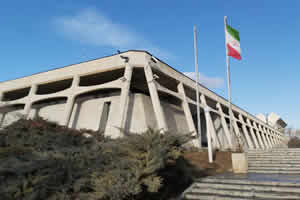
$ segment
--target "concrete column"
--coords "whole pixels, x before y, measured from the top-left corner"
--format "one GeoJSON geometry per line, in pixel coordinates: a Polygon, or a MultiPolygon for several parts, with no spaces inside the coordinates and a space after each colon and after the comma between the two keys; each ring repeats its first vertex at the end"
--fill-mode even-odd
{"type": "Polygon", "coordinates": [[[242,128],[248,144],[249,148],[249,149],[253,149],[255,148],[249,135],[247,128],[243,122],[244,122],[243,118],[241,114],[239,114],[239,119],[242,123],[242,128]]]}
{"type": "Polygon", "coordinates": [[[258,124],[258,129],[260,130],[264,143],[265,144],[267,148],[271,148],[271,147],[267,139],[263,130],[262,129],[260,124],[258,124]]]}
{"type": "Polygon", "coordinates": [[[122,80],[123,82],[121,90],[120,99],[120,115],[119,124],[117,125],[120,129],[120,135],[123,133],[121,133],[125,126],[127,115],[128,105],[129,101],[129,97],[131,80],[133,69],[129,63],[127,61],[125,64],[125,70],[123,80],[122,80]]]}
{"type": "Polygon", "coordinates": [[[219,114],[221,119],[222,127],[225,133],[225,135],[226,137],[230,148],[232,149],[233,147],[232,137],[231,137],[227,124],[224,113],[223,112],[222,107],[220,103],[217,103],[217,106],[219,114]]]}
{"type": "Polygon", "coordinates": [[[279,136],[277,132],[276,135],[277,143],[278,145],[281,144],[280,138],[280,134],[279,136]]]}
{"type": "Polygon", "coordinates": [[[269,146],[271,149],[273,145],[272,144],[270,139],[269,134],[266,130],[267,129],[263,126],[262,125],[262,129],[265,134],[267,140],[269,144],[269,146]]]}
{"type": "MultiPolygon", "coordinates": [[[[207,132],[208,132],[212,133],[210,134],[212,138],[214,146],[217,148],[221,148],[221,146],[216,134],[216,133],[213,122],[211,117],[210,112],[206,112],[205,115],[206,119],[208,122],[209,127],[207,127],[207,132]]],[[[201,93],[200,100],[201,98],[201,103],[204,105],[206,110],[209,110],[209,107],[206,102],[205,96],[202,94],[201,93]]]]}
{"type": "MultiPolygon", "coordinates": [[[[243,146],[241,147],[244,148],[243,143],[242,136],[239,130],[236,118],[235,117],[232,112],[233,119],[232,123],[233,125],[234,131],[237,138],[237,142],[241,144],[239,145],[243,146]]],[[[247,143],[246,145],[248,145],[247,143]]]]}
{"type": "Polygon", "coordinates": [[[158,94],[157,88],[155,82],[150,64],[151,63],[148,63],[144,66],[144,70],[146,78],[148,85],[150,95],[154,111],[158,127],[162,132],[164,132],[168,131],[168,129],[165,117],[163,111],[158,94]]]}
{"type": "Polygon", "coordinates": [[[265,128],[265,129],[267,133],[272,146],[272,148],[275,144],[273,139],[273,135],[269,130],[269,128],[265,128]]]}
{"type": "Polygon", "coordinates": [[[267,128],[268,133],[269,133],[272,144],[273,148],[276,144],[274,138],[274,134],[271,132],[269,128],[267,128]]]}
{"type": "MultiPolygon", "coordinates": [[[[259,143],[258,142],[253,129],[251,125],[251,123],[248,117],[246,120],[247,125],[248,124],[250,132],[256,148],[259,149],[260,147],[259,143]]],[[[262,147],[263,149],[263,146],[262,147]]]]}
{"type": "MultiPolygon", "coordinates": [[[[2,124],[4,120],[5,114],[4,112],[0,112],[0,127],[2,127],[2,124]]],[[[3,97],[3,92],[0,92],[0,106],[2,106],[2,105],[3,101],[2,103],[3,97]]]]}
{"type": "MultiPolygon", "coordinates": [[[[74,93],[72,92],[71,93],[68,97],[67,100],[65,107],[65,117],[63,123],[62,121],[62,125],[67,126],[68,126],[72,112],[76,96],[72,94],[74,93]]],[[[77,75],[73,77],[72,85],[71,87],[71,91],[73,91],[79,86],[80,77],[77,75]]]]}
{"type": "MultiPolygon", "coordinates": [[[[185,92],[184,87],[182,82],[180,82],[177,87],[178,89],[179,94],[181,94],[182,98],[182,105],[184,112],[185,116],[188,126],[189,132],[192,132],[193,136],[195,136],[200,137],[200,139],[194,139],[192,142],[193,145],[197,147],[201,148],[201,145],[202,146],[200,142],[201,140],[201,135],[199,136],[197,133],[192,116],[191,112],[187,99],[185,92]]],[[[200,126],[199,128],[201,128],[200,126]]]]}
{"type": "Polygon", "coordinates": [[[274,139],[277,146],[279,145],[278,137],[277,133],[272,130],[271,130],[274,135],[274,139]]]}
{"type": "Polygon", "coordinates": [[[29,119],[29,114],[31,109],[32,103],[32,97],[36,94],[37,88],[38,88],[36,84],[35,84],[31,86],[28,96],[28,100],[26,104],[25,103],[24,111],[24,115],[26,119],[29,119]]]}
{"type": "Polygon", "coordinates": [[[268,147],[264,140],[263,141],[262,133],[260,131],[256,122],[253,122],[253,125],[256,131],[256,134],[259,142],[262,148],[262,149],[266,149],[268,147]]]}

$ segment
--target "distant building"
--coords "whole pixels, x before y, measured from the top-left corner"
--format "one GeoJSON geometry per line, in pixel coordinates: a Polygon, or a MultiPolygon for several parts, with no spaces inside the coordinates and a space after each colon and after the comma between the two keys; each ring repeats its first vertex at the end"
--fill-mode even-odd
{"type": "Polygon", "coordinates": [[[270,125],[277,129],[284,129],[287,125],[288,124],[284,121],[283,120],[279,115],[273,112],[267,115],[262,114],[260,113],[255,116],[258,118],[269,125],[270,125]]]}

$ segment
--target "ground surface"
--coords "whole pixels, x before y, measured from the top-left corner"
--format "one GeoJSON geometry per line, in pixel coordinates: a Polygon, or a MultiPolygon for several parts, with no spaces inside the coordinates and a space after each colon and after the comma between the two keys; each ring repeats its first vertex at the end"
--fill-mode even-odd
{"type": "Polygon", "coordinates": [[[208,160],[208,153],[206,152],[192,152],[190,153],[186,153],[184,156],[185,159],[189,161],[189,163],[199,169],[203,172],[203,176],[208,175],[213,175],[221,173],[230,172],[232,171],[232,167],[231,152],[216,152],[215,154],[214,163],[209,163],[208,160]]]}

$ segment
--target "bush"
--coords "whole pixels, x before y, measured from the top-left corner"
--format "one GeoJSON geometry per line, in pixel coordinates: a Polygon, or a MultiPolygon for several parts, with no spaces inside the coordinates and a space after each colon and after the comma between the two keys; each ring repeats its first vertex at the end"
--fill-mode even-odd
{"type": "Polygon", "coordinates": [[[181,146],[192,138],[190,135],[181,135],[168,133],[161,135],[159,131],[149,130],[139,135],[133,134],[120,139],[112,140],[96,132],[86,130],[82,131],[73,130],[50,123],[40,119],[32,121],[21,119],[0,132],[0,193],[2,198],[8,200],[18,199],[27,200],[35,200],[39,199],[54,200],[77,200],[81,199],[96,200],[100,199],[107,200],[135,199],[140,198],[149,193],[157,193],[162,186],[164,180],[161,174],[168,162],[173,161],[180,157],[183,150],[181,146]],[[87,132],[94,137],[84,137],[85,132],[87,132]]]}
{"type": "Polygon", "coordinates": [[[289,140],[288,144],[288,148],[300,148],[300,139],[296,137],[293,137],[289,140]]]}

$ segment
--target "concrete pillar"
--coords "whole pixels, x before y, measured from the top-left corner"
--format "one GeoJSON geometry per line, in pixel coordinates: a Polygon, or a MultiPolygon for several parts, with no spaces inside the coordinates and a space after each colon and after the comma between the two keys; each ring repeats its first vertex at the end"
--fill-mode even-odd
{"type": "MultiPolygon", "coordinates": [[[[2,127],[2,124],[4,120],[5,114],[4,112],[0,112],[0,127],[2,127]]],[[[0,106],[2,106],[3,102],[2,103],[3,97],[3,92],[0,92],[0,106]]]]}
{"type": "Polygon", "coordinates": [[[280,140],[280,136],[277,132],[276,134],[277,144],[280,145],[281,141],[280,140]]]}
{"type": "Polygon", "coordinates": [[[265,140],[264,139],[263,134],[260,130],[258,126],[260,126],[255,122],[253,122],[253,125],[256,131],[256,134],[258,138],[258,142],[259,141],[262,148],[264,149],[268,148],[268,146],[265,140]]]}
{"type": "Polygon", "coordinates": [[[275,143],[277,143],[276,138],[276,133],[275,135],[271,129],[268,129],[269,133],[270,133],[273,144],[273,146],[274,146],[278,145],[275,143]]]}
{"type": "Polygon", "coordinates": [[[246,138],[249,149],[253,149],[255,148],[250,137],[246,126],[245,126],[243,118],[241,114],[239,114],[239,119],[242,123],[242,127],[244,134],[246,138]]]}
{"type": "Polygon", "coordinates": [[[26,104],[25,103],[24,111],[24,115],[26,119],[29,119],[29,114],[31,109],[32,103],[32,97],[36,94],[37,88],[38,88],[36,84],[33,84],[30,89],[28,96],[28,100],[26,104]]]}
{"type": "Polygon", "coordinates": [[[246,120],[247,125],[248,124],[250,132],[251,135],[255,145],[255,148],[259,149],[260,147],[260,146],[255,135],[253,128],[251,125],[251,123],[248,117],[246,120]]]}
{"type": "MultiPolygon", "coordinates": [[[[235,134],[237,138],[238,143],[240,143],[241,147],[244,148],[244,142],[238,126],[237,121],[233,114],[232,113],[233,119],[232,124],[233,122],[233,127],[235,134]]],[[[247,148],[249,147],[247,143],[246,142],[247,148]]]]}
{"type": "Polygon", "coordinates": [[[273,138],[273,136],[269,130],[269,128],[265,127],[265,129],[267,133],[272,146],[272,148],[275,144],[273,138]]]}
{"type": "Polygon", "coordinates": [[[272,144],[270,139],[269,134],[266,129],[266,127],[262,126],[262,129],[265,134],[267,140],[269,144],[269,146],[271,149],[273,145],[272,144]]]}
{"type": "Polygon", "coordinates": [[[220,103],[217,103],[217,106],[219,114],[221,119],[222,127],[225,133],[225,135],[227,139],[229,146],[232,150],[233,147],[232,136],[230,134],[227,124],[224,113],[223,112],[222,107],[220,103]]]}
{"type": "MultiPolygon", "coordinates": [[[[184,112],[188,127],[190,133],[191,131],[194,137],[195,136],[200,137],[199,139],[194,139],[192,142],[193,145],[197,147],[201,148],[202,144],[201,146],[201,135],[198,135],[196,130],[192,116],[190,109],[185,92],[184,87],[182,82],[180,82],[177,87],[178,89],[179,94],[181,94],[182,98],[182,105],[184,112]]],[[[199,129],[201,128],[200,126],[199,129]]]]}
{"type": "MultiPolygon", "coordinates": [[[[72,94],[74,93],[72,92],[71,93],[68,97],[67,100],[65,107],[65,117],[63,123],[62,121],[62,125],[67,126],[68,126],[72,112],[76,96],[72,94]]],[[[71,91],[73,91],[79,86],[80,77],[77,75],[76,74],[73,78],[71,89],[71,91]]]]}
{"type": "MultiPolygon", "coordinates": [[[[207,124],[210,126],[208,127],[207,128],[207,132],[211,132],[211,136],[213,141],[214,146],[219,149],[220,147],[221,149],[221,146],[216,134],[216,133],[213,122],[211,117],[210,112],[206,112],[208,113],[205,113],[206,120],[209,122],[207,124]]],[[[209,106],[207,105],[205,96],[202,94],[201,93],[200,100],[201,98],[201,103],[204,105],[206,110],[209,110],[209,106]]]]}
{"type": "Polygon", "coordinates": [[[120,116],[119,122],[117,125],[118,128],[119,126],[120,135],[123,134],[121,133],[125,126],[127,114],[129,99],[130,88],[131,80],[133,69],[129,63],[127,61],[125,64],[125,69],[121,91],[120,98],[120,116]]]}
{"type": "Polygon", "coordinates": [[[274,135],[274,139],[277,147],[279,145],[278,141],[278,137],[277,133],[272,130],[271,130],[274,135]]]}
{"type": "Polygon", "coordinates": [[[148,63],[144,66],[144,70],[146,78],[148,85],[150,95],[154,111],[158,127],[162,132],[164,132],[168,131],[168,129],[165,117],[163,111],[158,94],[157,88],[155,82],[150,64],[151,63],[148,63]]]}
{"type": "Polygon", "coordinates": [[[260,131],[264,142],[267,148],[271,148],[270,144],[266,137],[265,133],[262,129],[260,124],[258,124],[258,127],[260,131]]]}

